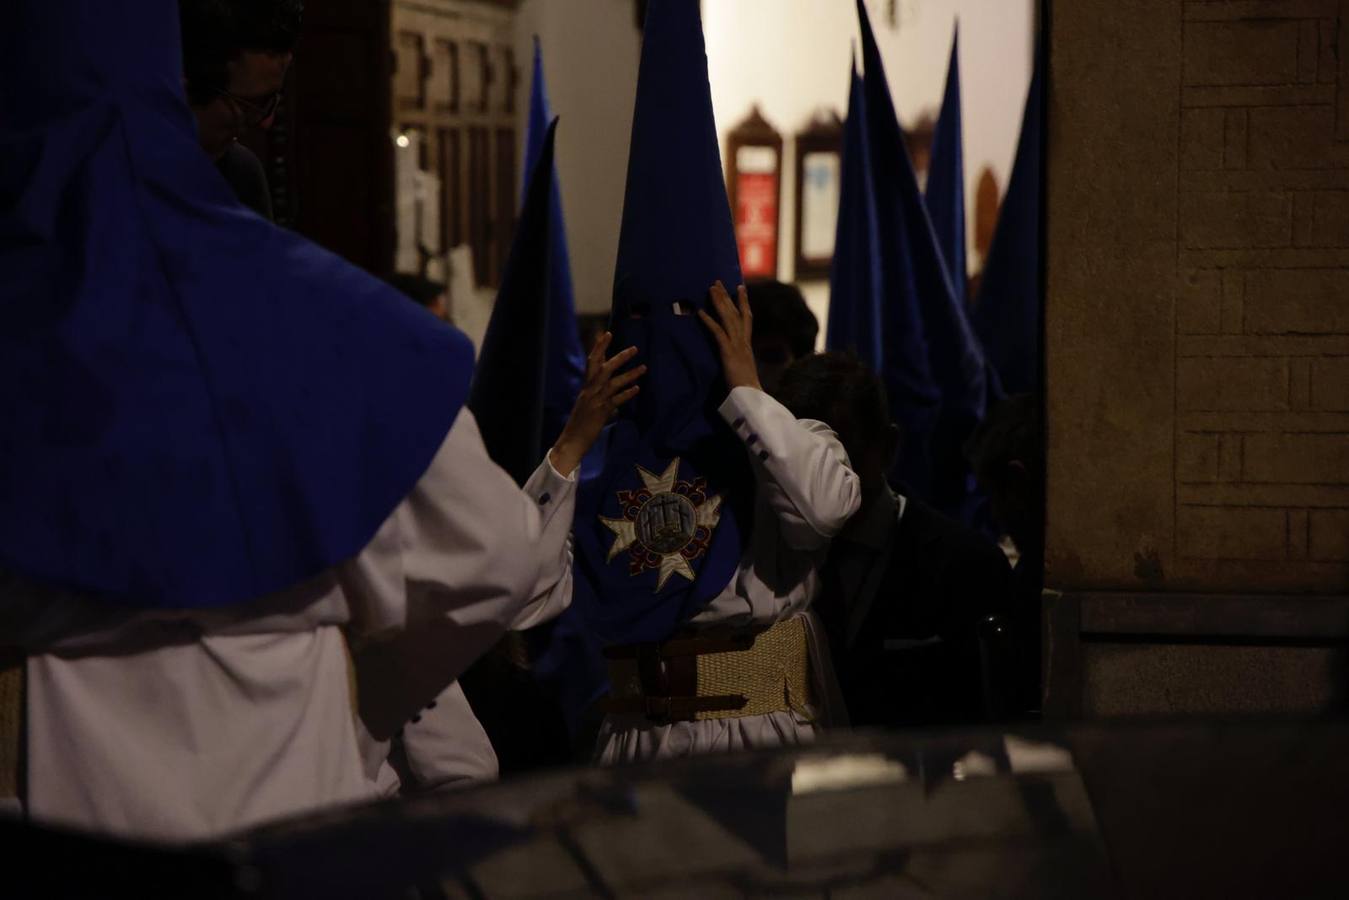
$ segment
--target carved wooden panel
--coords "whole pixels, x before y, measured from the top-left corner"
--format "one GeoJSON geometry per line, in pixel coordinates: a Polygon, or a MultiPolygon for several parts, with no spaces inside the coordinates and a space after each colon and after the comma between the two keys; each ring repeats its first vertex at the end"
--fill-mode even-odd
{"type": "Polygon", "coordinates": [[[428,63],[425,53],[425,39],[423,35],[414,31],[400,30],[395,41],[396,64],[394,88],[397,108],[401,110],[420,110],[426,106],[428,63]]]}
{"type": "Polygon", "coordinates": [[[434,111],[440,113],[453,114],[459,112],[461,91],[459,63],[459,46],[456,41],[445,39],[436,39],[433,46],[432,69],[429,91],[434,111]]]}
{"type": "Polygon", "coordinates": [[[407,216],[399,233],[399,260],[421,259],[426,273],[443,268],[445,254],[458,245],[469,244],[479,286],[497,286],[513,234],[519,177],[514,93],[519,77],[514,57],[514,4],[459,0],[397,0],[393,12],[399,73],[393,89],[402,133],[393,135],[396,140],[415,130],[426,149],[418,163],[424,172],[405,184],[419,184],[417,203],[436,203],[437,209],[407,216]],[[416,57],[420,63],[403,62],[416,57]]]}

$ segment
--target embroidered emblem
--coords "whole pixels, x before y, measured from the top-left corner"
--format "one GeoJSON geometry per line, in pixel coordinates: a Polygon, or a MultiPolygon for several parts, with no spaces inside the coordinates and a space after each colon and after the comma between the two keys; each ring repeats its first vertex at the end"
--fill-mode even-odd
{"type": "Polygon", "coordinates": [[[678,574],[692,582],[696,576],[690,564],[705,553],[720,518],[721,496],[707,497],[705,479],[699,477],[691,481],[678,480],[679,459],[675,458],[660,476],[636,465],[643,487],[635,491],[621,490],[617,494],[623,517],[615,519],[601,516],[600,521],[616,535],[606,561],[611,561],[625,550],[629,555],[629,576],[635,576],[652,569],[659,571],[656,590],[663,588],[671,575],[678,574]]]}

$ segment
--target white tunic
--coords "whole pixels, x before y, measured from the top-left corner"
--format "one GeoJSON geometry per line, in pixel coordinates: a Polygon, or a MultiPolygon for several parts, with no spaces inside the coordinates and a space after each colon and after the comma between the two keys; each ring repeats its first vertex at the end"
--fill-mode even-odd
{"type": "Polygon", "coordinates": [[[371,679],[383,693],[371,701],[416,709],[442,689],[502,634],[532,600],[556,586],[541,582],[538,547],[544,519],[539,505],[488,459],[472,413],[462,411],[426,473],[357,557],[293,588],[244,607],[207,611],[124,611],[8,577],[0,581],[0,632],[27,652],[27,808],[33,818],[124,835],[175,840],[213,837],[271,819],[376,796],[358,750],[347,645],[342,628],[363,637],[424,636],[434,647],[439,685],[408,684],[423,694],[400,696],[397,678],[371,679]]]}
{"type": "MultiPolygon", "coordinates": [[[[496,752],[457,680],[447,687],[402,727],[398,741],[412,784],[403,784],[388,760],[391,741],[376,741],[365,728],[358,726],[364,759],[381,796],[391,796],[401,789],[453,789],[496,779],[500,775],[496,752]]],[[[525,630],[554,619],[569,607],[572,595],[572,526],[576,496],[576,472],[564,478],[546,457],[523,487],[524,493],[538,503],[543,519],[537,553],[541,566],[537,595],[510,624],[512,630],[525,630]]]]}
{"type": "Polygon", "coordinates": [[[806,616],[818,705],[809,719],[787,712],[737,718],[656,724],[638,715],[609,716],[601,726],[596,757],[602,764],[799,743],[811,739],[820,724],[842,724],[843,713],[822,633],[808,607],[818,587],[818,572],[832,538],[860,506],[861,486],[835,433],[821,421],[796,419],[786,408],[762,391],[741,387],[732,390],[718,411],[746,445],[756,477],[755,523],[745,556],[728,587],[692,620],[694,627],[767,627],[794,615],[806,616]]]}

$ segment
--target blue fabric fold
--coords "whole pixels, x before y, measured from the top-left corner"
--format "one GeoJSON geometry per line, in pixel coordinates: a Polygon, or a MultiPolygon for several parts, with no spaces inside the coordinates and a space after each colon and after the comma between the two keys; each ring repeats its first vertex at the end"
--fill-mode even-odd
{"type": "Polygon", "coordinates": [[[961,97],[959,65],[959,34],[957,25],[952,42],[942,104],[934,133],[924,198],[947,270],[954,298],[962,307],[966,305],[968,270],[961,97]]]}
{"type": "MultiPolygon", "coordinates": [[[[870,156],[865,94],[854,64],[849,65],[849,104],[844,129],[840,182],[840,200],[835,245],[830,274],[830,299],[826,332],[826,347],[832,351],[850,351],[877,372],[884,371],[886,359],[882,312],[887,301],[879,242],[879,228],[870,156]]],[[[907,357],[921,385],[931,378],[917,367],[926,363],[925,349],[918,345],[925,352],[907,357]]]]}
{"type": "Polygon", "coordinates": [[[553,164],[556,119],[547,130],[531,171],[522,212],[513,240],[502,281],[483,340],[468,403],[477,419],[484,443],[491,458],[523,486],[543,458],[543,444],[551,321],[554,311],[551,254],[554,247],[551,202],[555,181],[553,164]]]}
{"type": "Polygon", "coordinates": [[[890,399],[897,419],[906,432],[902,456],[893,474],[911,492],[946,511],[958,514],[965,507],[972,482],[958,448],[982,417],[989,397],[985,358],[962,304],[958,302],[908,154],[889,90],[884,67],[863,0],[857,0],[857,10],[861,27],[867,116],[878,218],[881,261],[887,299],[883,323],[886,333],[886,362],[882,372],[888,389],[899,388],[901,395],[890,399]],[[892,367],[912,353],[915,342],[926,350],[928,379],[920,380],[919,371],[899,378],[892,367]]]}
{"type": "MultiPolygon", "coordinates": [[[[574,290],[559,182],[554,162],[549,203],[549,315],[545,361],[543,415],[540,452],[544,452],[553,445],[566,423],[584,379],[585,369],[585,354],[581,346],[575,311],[574,290]]],[[[541,48],[536,36],[534,47],[534,62],[524,159],[526,177],[535,170],[542,155],[553,118],[546,86],[541,48]]]]}
{"type": "Polygon", "coordinates": [[[1010,394],[1034,392],[1039,385],[1042,320],[1041,257],[1041,221],[1043,48],[1038,48],[1026,102],[1015,161],[984,270],[974,312],[975,323],[991,364],[1000,376],[1003,389],[1010,394]]]}

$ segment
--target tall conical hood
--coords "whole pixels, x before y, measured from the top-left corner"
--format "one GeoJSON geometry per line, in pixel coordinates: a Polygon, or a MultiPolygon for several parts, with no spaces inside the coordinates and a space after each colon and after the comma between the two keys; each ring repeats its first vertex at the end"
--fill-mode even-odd
{"type": "Polygon", "coordinates": [[[554,185],[555,120],[546,131],[528,182],[524,205],[498,293],[480,351],[468,403],[478,422],[484,443],[492,459],[523,485],[542,459],[547,360],[551,319],[555,311],[550,254],[553,247],[551,205],[554,185]]]}
{"type": "MultiPolygon", "coordinates": [[[[886,296],[879,244],[879,229],[871,165],[865,94],[854,64],[850,64],[850,91],[841,164],[840,201],[834,255],[832,259],[826,345],[829,350],[850,351],[879,373],[885,366],[883,315],[886,296]]],[[[926,363],[925,352],[905,357],[910,364],[926,363]]],[[[914,370],[925,385],[930,377],[921,369],[914,370]]],[[[919,342],[915,350],[926,350],[919,342]]]]}
{"type": "Polygon", "coordinates": [[[714,119],[698,0],[657,0],[648,6],[631,138],[626,189],[615,275],[613,311],[616,326],[642,304],[669,306],[675,299],[706,307],[709,286],[716,278],[733,287],[742,281],[714,119]]]}
{"type": "MultiPolygon", "coordinates": [[[[554,163],[549,204],[550,232],[549,281],[550,307],[545,354],[542,358],[544,385],[540,453],[551,447],[564,426],[574,404],[584,378],[585,362],[577,325],[567,237],[556,167],[554,163]]],[[[526,194],[530,175],[538,164],[553,120],[546,87],[541,49],[536,36],[534,50],[534,64],[524,157],[526,194]]]]}
{"type": "Polygon", "coordinates": [[[6,0],[0,12],[0,283],[0,568],[128,606],[209,607],[246,601],[289,587],[357,554],[423,474],[459,412],[472,370],[468,340],[362,271],[245,210],[198,145],[182,89],[177,4],[171,0],[6,0]]]}
{"type": "Polygon", "coordinates": [[[896,472],[914,492],[948,510],[963,505],[968,483],[965,471],[923,468],[917,456],[921,451],[932,462],[942,464],[953,455],[947,444],[958,443],[983,416],[987,398],[984,355],[962,306],[956,301],[894,109],[883,64],[862,0],[857,5],[861,27],[867,104],[882,253],[890,302],[887,328],[909,341],[913,329],[908,320],[915,306],[920,312],[919,334],[925,343],[938,405],[923,407],[924,396],[909,401],[908,419],[899,419],[910,431],[906,441],[924,441],[932,446],[924,450],[906,446],[907,462],[896,472]]]}
{"type": "Polygon", "coordinates": [[[719,279],[732,290],[740,281],[736,246],[719,158],[698,0],[652,0],[648,9],[639,74],[612,310],[615,351],[633,345],[648,368],[638,397],[622,411],[602,442],[603,466],[580,488],[576,518],[576,598],[596,632],[608,643],[663,639],[724,589],[740,560],[753,490],[745,450],[716,412],[727,393],[714,343],[694,311],[710,308],[709,287],[719,279]]]}
{"type": "Polygon", "coordinates": [[[959,33],[958,24],[953,35],[943,100],[933,139],[928,176],[924,194],[925,201],[948,274],[955,299],[963,308],[966,304],[967,270],[967,243],[960,75],[959,70],[959,33]]]}
{"type": "Polygon", "coordinates": [[[1041,326],[1041,214],[1043,50],[1039,49],[1028,93],[1015,162],[982,278],[974,316],[991,364],[995,367],[1008,394],[1034,391],[1038,387],[1041,326]]]}

